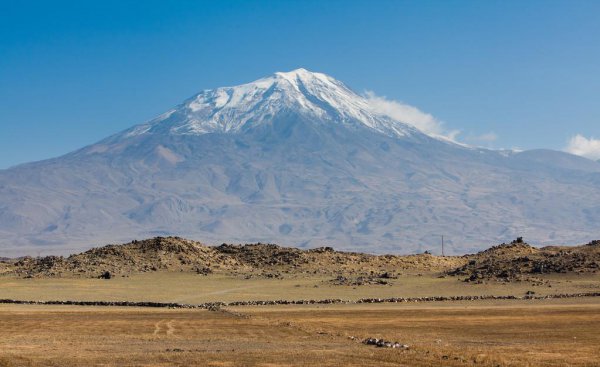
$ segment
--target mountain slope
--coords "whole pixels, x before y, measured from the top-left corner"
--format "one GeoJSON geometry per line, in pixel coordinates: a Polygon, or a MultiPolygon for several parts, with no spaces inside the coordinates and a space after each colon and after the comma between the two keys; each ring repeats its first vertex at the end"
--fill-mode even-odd
{"type": "Polygon", "coordinates": [[[132,128],[65,156],[0,171],[0,250],[11,255],[39,250],[69,252],[108,242],[118,242],[155,235],[178,235],[210,242],[273,242],[302,247],[332,245],[337,248],[377,252],[414,252],[437,247],[440,235],[445,234],[449,252],[475,251],[490,242],[499,242],[522,235],[532,242],[543,244],[583,242],[596,237],[600,214],[600,164],[561,152],[541,151],[510,153],[465,147],[427,135],[406,124],[378,114],[369,107],[368,101],[331,77],[301,69],[240,86],[203,92],[154,120],[132,128]]]}

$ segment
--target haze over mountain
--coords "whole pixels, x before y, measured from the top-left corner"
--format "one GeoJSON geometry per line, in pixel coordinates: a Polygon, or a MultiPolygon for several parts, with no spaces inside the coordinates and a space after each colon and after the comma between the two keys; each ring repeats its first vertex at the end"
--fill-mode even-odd
{"type": "Polygon", "coordinates": [[[13,255],[31,253],[37,249],[54,252],[69,252],[102,244],[158,235],[177,235],[209,242],[271,242],[302,247],[332,245],[338,249],[407,253],[437,248],[440,235],[445,235],[448,253],[474,251],[521,235],[534,244],[584,243],[597,237],[600,220],[600,163],[558,151],[538,150],[521,152],[497,151],[465,146],[426,133],[374,110],[369,100],[327,75],[300,69],[237,86],[204,91],[155,119],[58,158],[26,164],[0,171],[0,253],[13,255]]]}

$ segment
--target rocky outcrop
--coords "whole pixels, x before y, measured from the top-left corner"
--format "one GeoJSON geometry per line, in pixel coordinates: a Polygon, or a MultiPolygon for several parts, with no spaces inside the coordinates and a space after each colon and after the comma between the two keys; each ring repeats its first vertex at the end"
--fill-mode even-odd
{"type": "Polygon", "coordinates": [[[215,247],[177,237],[156,237],[140,241],[135,240],[124,245],[109,245],[91,249],[82,253],[68,256],[26,257],[3,263],[4,271],[0,267],[0,274],[11,272],[21,277],[81,277],[96,278],[107,272],[113,277],[121,277],[137,273],[165,271],[178,272],[190,272],[202,275],[219,273],[248,278],[258,277],[269,278],[281,278],[294,274],[318,274],[353,278],[355,283],[382,283],[391,278],[377,274],[391,274],[399,270],[442,271],[466,261],[459,257],[438,257],[430,255],[410,255],[406,256],[369,254],[337,251],[330,247],[324,247],[308,250],[261,243],[249,244],[224,244],[215,247]]]}
{"type": "Polygon", "coordinates": [[[65,257],[60,256],[26,257],[0,262],[0,274],[12,274],[22,277],[80,277],[97,278],[109,272],[111,278],[146,272],[188,272],[204,275],[217,273],[246,278],[282,278],[298,275],[320,275],[333,277],[330,284],[354,286],[390,284],[402,271],[433,272],[460,277],[469,282],[480,282],[491,280],[507,282],[529,279],[548,273],[595,273],[600,271],[600,241],[593,241],[583,246],[536,248],[519,239],[508,244],[498,245],[473,255],[441,257],[429,254],[409,255],[374,255],[362,253],[335,251],[331,246],[308,250],[261,243],[249,244],[224,244],[215,247],[177,237],[156,237],[151,239],[136,241],[121,245],[108,245],[65,257]]]}
{"type": "Polygon", "coordinates": [[[448,272],[448,275],[463,277],[466,282],[474,282],[479,283],[490,280],[505,282],[528,280],[541,281],[537,277],[542,274],[561,273],[595,273],[600,271],[600,241],[593,241],[583,246],[565,247],[552,246],[537,249],[518,239],[508,244],[502,244],[468,257],[468,261],[463,265],[448,272]]]}

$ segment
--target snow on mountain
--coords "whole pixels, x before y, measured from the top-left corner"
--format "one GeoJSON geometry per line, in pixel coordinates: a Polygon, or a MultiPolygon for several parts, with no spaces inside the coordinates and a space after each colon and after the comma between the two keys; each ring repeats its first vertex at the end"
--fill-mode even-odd
{"type": "Polygon", "coordinates": [[[561,152],[543,150],[519,152],[495,151],[467,147],[429,135],[409,125],[375,112],[368,100],[327,75],[298,69],[239,86],[204,91],[155,119],[58,158],[35,162],[0,171],[0,255],[19,255],[38,252],[71,252],[98,245],[158,235],[178,235],[214,243],[263,241],[306,247],[329,245],[348,250],[407,253],[436,249],[441,234],[447,239],[448,251],[461,254],[524,235],[529,243],[552,244],[585,242],[598,237],[600,206],[600,165],[596,162],[561,152]]]}
{"type": "Polygon", "coordinates": [[[415,130],[407,125],[375,112],[368,100],[357,94],[340,82],[322,73],[313,73],[301,68],[290,72],[279,72],[272,76],[243,85],[203,91],[176,108],[145,124],[137,126],[125,132],[124,136],[128,137],[165,130],[165,124],[170,134],[189,135],[197,135],[211,133],[237,133],[271,121],[272,117],[285,111],[294,111],[326,123],[337,123],[350,126],[360,124],[390,136],[403,136],[415,130]]]}

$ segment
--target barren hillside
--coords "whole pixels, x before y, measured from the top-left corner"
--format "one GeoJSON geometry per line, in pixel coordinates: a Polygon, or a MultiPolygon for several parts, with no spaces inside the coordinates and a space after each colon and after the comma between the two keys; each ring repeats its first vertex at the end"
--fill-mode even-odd
{"type": "Polygon", "coordinates": [[[519,240],[493,247],[473,255],[440,257],[429,254],[407,255],[375,255],[362,253],[337,251],[330,247],[325,247],[308,250],[278,246],[274,244],[223,244],[219,246],[208,246],[202,243],[177,237],[155,237],[155,238],[118,245],[108,245],[68,256],[26,257],[0,262],[0,274],[10,274],[22,277],[112,277],[147,272],[192,272],[204,275],[212,273],[246,277],[258,277],[279,278],[297,276],[304,274],[334,276],[338,284],[355,284],[381,278],[392,278],[403,272],[417,273],[421,272],[446,274],[461,277],[470,282],[481,282],[486,280],[517,281],[543,274],[556,273],[594,273],[600,270],[600,241],[593,241],[586,245],[570,247],[549,247],[537,248],[519,240]]]}
{"type": "Polygon", "coordinates": [[[585,245],[569,247],[565,246],[552,246],[536,248],[518,239],[508,244],[503,244],[495,246],[474,255],[469,255],[468,260],[465,264],[449,272],[450,275],[465,277],[465,281],[472,282],[481,282],[486,280],[509,281],[519,281],[544,274],[569,273],[597,273],[600,269],[600,241],[596,240],[585,245]]]}
{"type": "Polygon", "coordinates": [[[251,277],[280,277],[298,274],[313,274],[359,276],[376,276],[380,274],[404,271],[444,271],[461,265],[467,261],[460,257],[438,257],[427,254],[402,256],[392,255],[373,255],[369,254],[337,251],[329,247],[304,250],[263,243],[239,245],[225,244],[218,246],[208,246],[198,242],[175,237],[155,237],[155,238],[118,245],[109,245],[66,257],[58,256],[50,256],[37,258],[27,257],[7,261],[3,264],[5,273],[15,274],[22,277],[77,277],[124,276],[135,273],[163,271],[176,272],[195,272],[201,274],[218,273],[251,277]]]}

